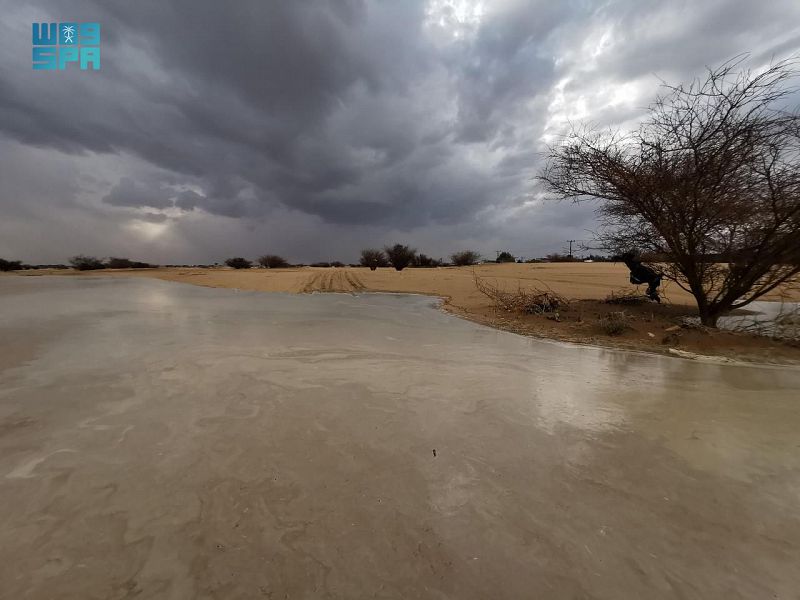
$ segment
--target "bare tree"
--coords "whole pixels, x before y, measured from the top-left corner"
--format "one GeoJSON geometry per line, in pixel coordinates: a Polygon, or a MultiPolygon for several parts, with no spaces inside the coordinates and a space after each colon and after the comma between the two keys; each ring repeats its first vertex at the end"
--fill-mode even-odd
{"type": "Polygon", "coordinates": [[[230,267],[236,269],[249,269],[252,265],[251,261],[241,257],[233,257],[225,260],[225,264],[230,267]]]}
{"type": "Polygon", "coordinates": [[[423,253],[419,253],[412,264],[416,267],[425,268],[430,268],[439,267],[443,265],[442,259],[437,259],[430,257],[423,253]]]}
{"type": "Polygon", "coordinates": [[[781,61],[759,71],[742,69],[743,57],[728,62],[687,85],[665,85],[666,92],[657,98],[639,129],[631,134],[575,127],[560,144],[550,148],[548,164],[539,177],[549,191],[561,199],[598,200],[602,226],[600,237],[607,246],[618,251],[637,249],[655,259],[666,277],[694,295],[702,323],[715,327],[719,315],[748,304],[796,276],[800,268],[800,112],[786,106],[795,90],[787,84],[798,74],[798,58],[781,61]]]}
{"type": "Polygon", "coordinates": [[[106,268],[102,261],[95,257],[83,255],[77,255],[70,258],[69,261],[73,268],[81,271],[88,270],[97,270],[106,268]]]}
{"type": "Polygon", "coordinates": [[[379,267],[386,267],[389,263],[385,254],[381,249],[368,248],[361,251],[360,262],[360,266],[368,267],[372,270],[375,270],[379,267]]]}
{"type": "Polygon", "coordinates": [[[278,255],[264,255],[259,258],[258,261],[264,268],[287,268],[290,266],[287,260],[282,257],[278,255]]]}
{"type": "Polygon", "coordinates": [[[389,263],[398,271],[402,271],[404,268],[413,263],[416,255],[416,250],[409,247],[408,245],[396,244],[390,247],[389,246],[385,247],[384,252],[389,263]]]}
{"type": "Polygon", "coordinates": [[[480,261],[481,255],[477,252],[469,250],[463,250],[455,253],[451,255],[451,262],[456,266],[467,266],[474,265],[480,261]]]}

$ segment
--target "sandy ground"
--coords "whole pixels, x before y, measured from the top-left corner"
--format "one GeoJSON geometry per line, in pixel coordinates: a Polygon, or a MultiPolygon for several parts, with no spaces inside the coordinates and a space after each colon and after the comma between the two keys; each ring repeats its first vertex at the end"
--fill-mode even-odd
{"type": "MultiPolygon", "coordinates": [[[[390,268],[382,268],[374,271],[364,268],[342,268],[252,269],[246,270],[181,268],[112,272],[134,275],[155,277],[168,280],[216,287],[237,288],[246,290],[303,293],[318,291],[370,291],[416,293],[447,297],[452,305],[464,309],[474,309],[486,305],[486,299],[475,289],[474,276],[492,280],[512,289],[518,286],[548,288],[571,299],[603,299],[613,291],[638,289],[628,282],[628,269],[621,263],[544,263],[539,264],[522,264],[480,265],[475,267],[422,269],[411,268],[398,272],[390,268]]],[[[661,292],[666,303],[693,306],[693,297],[673,283],[665,282],[661,292]]],[[[782,289],[765,296],[765,300],[800,300],[800,287],[792,289],[782,289]]]]}
{"type": "MultiPolygon", "coordinates": [[[[638,289],[628,283],[628,271],[622,263],[559,263],[555,264],[525,264],[483,265],[470,268],[406,269],[400,272],[387,268],[374,271],[364,268],[309,268],[268,270],[262,269],[243,270],[178,268],[131,271],[106,271],[83,274],[90,276],[143,276],[198,285],[246,290],[295,293],[368,291],[418,293],[444,298],[446,309],[459,315],[488,325],[524,334],[582,343],[663,353],[679,351],[761,362],[800,363],[800,347],[770,340],[762,336],[732,334],[727,332],[685,329],[673,331],[684,316],[695,314],[693,297],[672,282],[662,285],[663,306],[649,304],[636,307],[620,307],[606,304],[602,301],[613,292],[638,289]],[[475,288],[475,276],[508,289],[529,288],[550,289],[570,300],[570,306],[561,311],[558,320],[539,315],[521,315],[498,312],[487,298],[475,288]],[[597,323],[610,312],[625,310],[630,327],[620,336],[609,337],[597,323]]],[[[764,298],[771,301],[800,301],[800,287],[778,289],[764,298]]],[[[22,274],[35,275],[42,272],[32,271],[22,274]]]]}
{"type": "Polygon", "coordinates": [[[800,467],[798,448],[800,370],[716,364],[535,340],[487,328],[433,309],[429,298],[385,295],[285,295],[203,288],[143,279],[0,277],[0,507],[0,598],[37,600],[323,598],[524,599],[794,598],[800,588],[800,517],[797,510],[800,467]]]}

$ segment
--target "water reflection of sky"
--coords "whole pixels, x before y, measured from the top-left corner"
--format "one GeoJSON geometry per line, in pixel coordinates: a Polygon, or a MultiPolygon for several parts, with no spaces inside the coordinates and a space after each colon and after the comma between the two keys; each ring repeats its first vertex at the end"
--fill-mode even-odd
{"type": "Polygon", "coordinates": [[[744,314],[734,314],[720,318],[719,326],[726,329],[751,331],[765,335],[776,335],[780,337],[797,337],[800,332],[800,302],[785,302],[755,301],[748,305],[742,312],[744,314]]]}

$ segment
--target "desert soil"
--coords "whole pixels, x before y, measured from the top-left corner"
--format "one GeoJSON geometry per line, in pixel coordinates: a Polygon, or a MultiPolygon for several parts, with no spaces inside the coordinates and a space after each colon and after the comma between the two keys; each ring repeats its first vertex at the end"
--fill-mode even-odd
{"type": "MultiPolygon", "coordinates": [[[[603,302],[612,292],[636,291],[637,287],[628,283],[628,271],[622,263],[542,263],[538,264],[491,264],[460,268],[406,269],[400,273],[388,267],[372,271],[365,268],[303,268],[234,270],[226,268],[164,268],[145,270],[101,271],[83,274],[87,276],[142,276],[211,287],[258,291],[296,293],[331,292],[387,292],[414,293],[442,297],[446,310],[481,323],[522,334],[574,342],[662,353],[678,351],[762,362],[800,362],[800,348],[795,344],[772,340],[756,335],[680,327],[683,317],[696,314],[692,296],[673,283],[667,282],[662,286],[663,305],[615,306],[603,302]],[[551,290],[570,300],[569,306],[559,311],[558,321],[551,315],[524,315],[499,311],[475,286],[475,276],[506,289],[538,289],[551,290]],[[599,325],[598,320],[612,312],[624,310],[630,327],[620,335],[608,336],[599,325]]],[[[800,301],[800,286],[780,288],[762,299],[773,301],[800,301]]],[[[25,275],[47,274],[54,272],[28,271],[25,275]]]]}

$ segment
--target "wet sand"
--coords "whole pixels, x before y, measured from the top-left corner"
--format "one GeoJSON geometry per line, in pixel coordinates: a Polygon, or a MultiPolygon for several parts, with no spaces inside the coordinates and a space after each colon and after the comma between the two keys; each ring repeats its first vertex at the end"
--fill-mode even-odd
{"type": "Polygon", "coordinates": [[[149,279],[5,277],[0,285],[0,598],[204,598],[792,598],[800,587],[800,445],[800,369],[704,364],[686,360],[546,342],[491,329],[436,311],[430,298],[386,295],[288,295],[185,286],[149,279]]]}
{"type": "MultiPolygon", "coordinates": [[[[395,292],[431,295],[444,299],[444,308],[452,313],[485,325],[535,337],[666,354],[674,350],[718,357],[729,360],[800,365],[800,345],[780,342],[763,335],[732,335],[719,331],[684,329],[678,334],[671,333],[684,317],[697,316],[693,297],[673,283],[665,282],[661,289],[664,303],[659,305],[622,306],[607,304],[604,300],[612,293],[636,292],[637,288],[628,283],[628,271],[624,265],[615,263],[542,263],[538,264],[487,264],[474,267],[394,270],[386,267],[374,271],[364,268],[316,268],[310,267],[279,269],[170,268],[88,271],[21,271],[7,277],[54,274],[66,276],[97,277],[146,277],[210,287],[300,294],[320,292],[395,292]],[[527,289],[552,290],[570,303],[563,307],[556,321],[549,315],[513,314],[500,310],[475,287],[476,275],[484,282],[509,290],[527,289]],[[611,312],[625,310],[629,325],[622,335],[609,336],[598,323],[611,312]]],[[[764,298],[774,304],[800,300],[800,286],[784,285],[764,298]]],[[[639,286],[638,293],[643,293],[645,286],[639,286]]]]}
{"type": "MultiPolygon", "coordinates": [[[[322,268],[306,267],[281,269],[171,268],[82,272],[68,271],[19,271],[17,275],[55,274],[60,275],[148,277],[212,287],[234,288],[244,290],[298,293],[321,292],[356,292],[363,291],[417,293],[447,298],[452,306],[468,311],[484,307],[487,299],[475,288],[475,276],[491,281],[506,289],[531,288],[550,289],[570,299],[604,299],[612,292],[644,290],[644,286],[634,286],[629,283],[629,272],[623,263],[581,263],[486,264],[473,267],[411,268],[398,272],[392,268],[382,268],[372,271],[366,268],[322,268]]],[[[693,297],[674,283],[664,282],[660,290],[665,303],[689,306],[695,306],[693,297]]],[[[800,282],[781,287],[764,296],[765,301],[800,301],[800,282]]]]}

